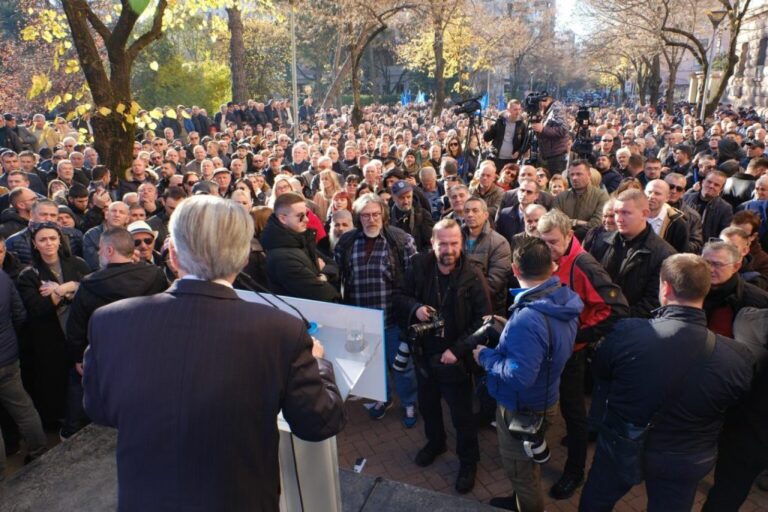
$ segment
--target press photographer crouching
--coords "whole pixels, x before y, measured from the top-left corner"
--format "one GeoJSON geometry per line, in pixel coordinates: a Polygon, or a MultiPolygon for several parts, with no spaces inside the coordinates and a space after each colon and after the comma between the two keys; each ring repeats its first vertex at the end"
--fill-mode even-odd
{"type": "Polygon", "coordinates": [[[538,165],[547,168],[551,174],[560,173],[566,169],[569,137],[564,105],[557,101],[547,92],[538,93],[541,120],[531,118],[531,129],[537,134],[539,154],[538,165]]]}
{"type": "Polygon", "coordinates": [[[481,271],[469,259],[462,256],[462,237],[459,225],[453,219],[443,219],[434,226],[432,234],[432,251],[415,255],[406,276],[402,294],[394,295],[394,305],[397,318],[401,319],[401,326],[408,329],[411,336],[411,356],[416,367],[419,409],[423,418],[427,443],[418,453],[415,459],[417,465],[425,467],[446,451],[446,436],[440,399],[445,399],[449,408],[457,439],[456,453],[461,461],[455,487],[459,493],[466,493],[473,489],[479,453],[477,431],[472,411],[472,380],[467,368],[471,347],[463,341],[483,323],[483,317],[491,312],[490,294],[487,283],[481,271]]]}
{"type": "Polygon", "coordinates": [[[519,289],[510,310],[511,314],[496,349],[480,345],[473,351],[475,360],[487,373],[488,390],[498,403],[496,415],[497,431],[502,461],[515,493],[512,497],[493,498],[491,505],[501,508],[531,512],[540,512],[544,510],[540,465],[549,459],[549,451],[544,437],[548,424],[556,414],[561,373],[572,352],[583,304],[579,296],[553,275],[554,265],[549,247],[540,239],[534,238],[515,249],[513,256],[513,271],[523,288],[519,289]]]}

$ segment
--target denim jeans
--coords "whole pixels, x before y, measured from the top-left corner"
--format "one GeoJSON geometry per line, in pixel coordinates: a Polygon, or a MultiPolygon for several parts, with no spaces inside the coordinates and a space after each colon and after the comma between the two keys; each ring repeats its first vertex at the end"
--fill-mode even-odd
{"type": "MultiPolygon", "coordinates": [[[[27,444],[28,454],[33,458],[38,456],[46,450],[47,439],[42,427],[41,419],[33,404],[31,399],[23,387],[20,374],[19,362],[17,361],[12,364],[0,367],[0,402],[16,423],[27,444]]],[[[5,447],[2,436],[0,434],[0,476],[5,468],[5,447]]]]}
{"type": "MultiPolygon", "coordinates": [[[[405,371],[401,372],[392,370],[392,365],[395,359],[400,342],[399,328],[396,326],[387,326],[385,329],[385,353],[387,372],[393,376],[395,391],[399,399],[401,406],[415,405],[417,398],[417,387],[413,362],[409,360],[405,371]]],[[[387,401],[391,401],[391,393],[388,384],[387,389],[387,401]]]]}

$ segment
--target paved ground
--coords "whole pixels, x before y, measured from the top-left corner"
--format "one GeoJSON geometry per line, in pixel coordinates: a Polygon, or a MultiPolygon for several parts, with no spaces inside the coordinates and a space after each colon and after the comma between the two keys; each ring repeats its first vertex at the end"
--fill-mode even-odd
{"type": "MultiPolygon", "coordinates": [[[[346,403],[349,420],[346,429],[338,436],[339,464],[342,469],[352,469],[357,458],[365,457],[367,461],[362,474],[374,477],[380,477],[451,495],[457,495],[453,488],[458,467],[458,461],[454,454],[455,440],[447,414],[444,422],[448,427],[449,451],[437,459],[433,465],[427,468],[421,468],[415,465],[412,459],[425,442],[422,420],[411,430],[403,428],[400,419],[400,413],[397,407],[392,408],[383,420],[371,421],[360,400],[346,403]]],[[[495,429],[480,429],[481,458],[474,490],[463,497],[484,502],[495,496],[507,496],[512,491],[503,470],[497,447],[495,429]]],[[[548,438],[552,451],[552,459],[543,468],[542,472],[546,491],[556,481],[565,462],[566,450],[558,444],[564,433],[564,426],[561,419],[549,431],[548,438]]],[[[617,512],[640,512],[646,509],[646,498],[643,486],[637,486],[616,507],[617,512]]],[[[768,494],[755,487],[740,512],[768,511],[768,494]]],[[[547,497],[546,507],[548,512],[569,512],[577,510],[579,493],[567,501],[554,501],[547,497]]],[[[694,511],[698,511],[712,482],[711,475],[700,484],[694,511]]],[[[8,459],[9,474],[22,466],[23,456],[19,454],[8,459]]],[[[58,441],[57,436],[49,435],[49,445],[54,446],[58,441]]],[[[588,461],[594,452],[591,446],[588,461]]]]}
{"type": "MultiPolygon", "coordinates": [[[[371,421],[360,402],[346,402],[349,420],[346,428],[338,437],[339,460],[341,468],[351,469],[357,457],[365,457],[367,461],[363,471],[367,475],[378,476],[448,494],[458,495],[453,488],[458,468],[458,460],[455,455],[455,439],[453,431],[449,428],[449,451],[437,459],[433,465],[427,468],[420,468],[413,463],[413,457],[425,442],[421,420],[410,431],[401,425],[399,408],[393,407],[381,421],[371,421]]],[[[497,445],[495,430],[489,428],[480,430],[481,459],[479,464],[476,485],[473,491],[465,496],[486,502],[492,497],[510,495],[511,489],[502,467],[497,445]]],[[[547,437],[552,449],[552,458],[543,468],[542,473],[546,492],[559,477],[566,458],[566,449],[559,444],[564,434],[564,424],[561,419],[550,430],[547,437]]],[[[647,502],[643,485],[634,488],[614,509],[619,512],[637,512],[645,510],[647,502]]],[[[754,487],[750,497],[740,510],[744,512],[768,510],[768,494],[754,487]]],[[[577,510],[579,497],[579,492],[568,501],[555,501],[547,496],[546,507],[548,512],[569,512],[577,510]]],[[[699,485],[694,511],[699,511],[712,482],[712,474],[699,485]]],[[[591,461],[594,450],[591,445],[587,461],[591,461]]],[[[445,425],[450,426],[450,420],[446,414],[445,425]]],[[[443,403],[444,414],[448,407],[443,403]]]]}

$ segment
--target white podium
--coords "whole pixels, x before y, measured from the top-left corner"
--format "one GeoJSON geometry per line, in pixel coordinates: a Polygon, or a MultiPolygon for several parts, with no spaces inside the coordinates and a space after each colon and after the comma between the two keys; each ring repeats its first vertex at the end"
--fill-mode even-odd
{"type": "MultiPolygon", "coordinates": [[[[318,326],[313,334],[325,347],[325,358],[333,363],[337,385],[344,400],[351,394],[361,397],[379,401],[386,401],[386,360],[384,346],[384,324],[382,311],[287,297],[281,297],[284,301],[298,309],[305,318],[318,326]],[[355,341],[361,334],[364,344],[362,351],[355,341]],[[348,347],[348,337],[351,341],[348,347]]],[[[292,435],[289,426],[280,415],[277,420],[280,433],[279,455],[281,478],[281,491],[280,506],[282,512],[341,512],[341,494],[339,480],[337,446],[335,437],[319,443],[306,442],[292,435]]],[[[287,313],[298,316],[291,308],[270,295],[238,290],[238,295],[245,300],[262,304],[276,306],[287,313]]]]}

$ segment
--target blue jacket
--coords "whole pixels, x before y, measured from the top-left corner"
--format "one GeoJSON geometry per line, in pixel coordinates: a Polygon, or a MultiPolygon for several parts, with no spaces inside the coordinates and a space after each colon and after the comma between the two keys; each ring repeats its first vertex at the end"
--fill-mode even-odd
{"type": "Polygon", "coordinates": [[[546,409],[556,404],[559,398],[560,375],[567,360],[571,356],[578,327],[578,319],[584,305],[577,294],[570,289],[561,285],[559,278],[552,277],[535,288],[528,289],[517,295],[511,309],[511,315],[502,333],[499,345],[494,349],[487,349],[480,352],[479,361],[487,373],[488,392],[503,406],[510,411],[526,408],[541,412],[547,393],[547,372],[548,332],[545,316],[549,319],[551,331],[552,361],[549,371],[549,389],[546,398],[546,409]]]}

